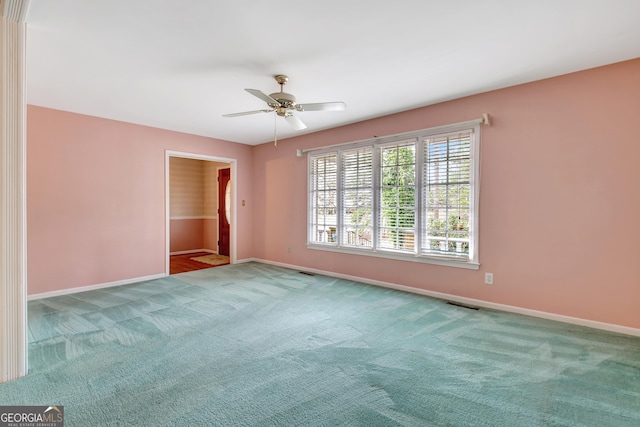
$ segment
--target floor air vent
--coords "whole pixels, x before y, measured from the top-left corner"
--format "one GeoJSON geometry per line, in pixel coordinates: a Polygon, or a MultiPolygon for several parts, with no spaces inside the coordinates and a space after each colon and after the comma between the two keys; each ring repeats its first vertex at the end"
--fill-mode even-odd
{"type": "Polygon", "coordinates": [[[302,274],[310,276],[315,276],[315,274],[307,272],[301,271],[298,272],[301,274],[302,274]]]}
{"type": "Polygon", "coordinates": [[[472,310],[479,310],[479,307],[470,306],[465,304],[453,301],[448,301],[447,304],[464,308],[472,310]]]}

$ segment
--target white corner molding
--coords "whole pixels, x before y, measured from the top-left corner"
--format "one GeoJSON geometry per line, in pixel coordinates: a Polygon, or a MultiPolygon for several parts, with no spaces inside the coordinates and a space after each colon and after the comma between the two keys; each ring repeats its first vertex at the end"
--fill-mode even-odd
{"type": "Polygon", "coordinates": [[[26,375],[28,371],[27,358],[28,345],[27,328],[26,209],[26,87],[25,82],[26,28],[25,20],[30,0],[0,0],[0,237],[0,311],[0,382],[6,382],[26,375]]]}

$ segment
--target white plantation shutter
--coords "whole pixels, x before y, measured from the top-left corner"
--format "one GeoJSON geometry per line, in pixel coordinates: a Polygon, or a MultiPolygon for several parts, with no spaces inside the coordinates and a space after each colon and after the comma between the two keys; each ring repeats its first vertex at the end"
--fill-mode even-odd
{"type": "Polygon", "coordinates": [[[363,147],[353,150],[346,151],[341,153],[341,213],[342,225],[340,237],[342,246],[348,246],[366,248],[372,247],[373,237],[373,147],[363,147]]]}
{"type": "Polygon", "coordinates": [[[424,155],[422,193],[423,215],[423,233],[421,253],[430,254],[469,258],[472,221],[471,161],[473,129],[436,136],[423,139],[424,155]]]}
{"type": "Polygon", "coordinates": [[[332,153],[309,157],[309,168],[310,174],[309,179],[310,189],[309,212],[309,242],[313,243],[336,244],[337,222],[337,157],[336,153],[332,153]]]}

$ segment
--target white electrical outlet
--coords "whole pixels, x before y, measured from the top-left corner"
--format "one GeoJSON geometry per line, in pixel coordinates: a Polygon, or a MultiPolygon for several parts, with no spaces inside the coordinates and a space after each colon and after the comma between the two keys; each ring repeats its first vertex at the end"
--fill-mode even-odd
{"type": "Polygon", "coordinates": [[[493,273],[486,272],[485,275],[485,284],[489,285],[493,285],[494,283],[494,277],[493,273]]]}
{"type": "Polygon", "coordinates": [[[287,249],[288,254],[289,253],[291,253],[291,249],[289,246],[287,249]]]}

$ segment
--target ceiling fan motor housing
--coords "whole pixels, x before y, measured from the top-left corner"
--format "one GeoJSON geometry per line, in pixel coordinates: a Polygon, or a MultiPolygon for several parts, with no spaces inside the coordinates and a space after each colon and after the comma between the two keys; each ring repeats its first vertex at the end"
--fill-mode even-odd
{"type": "Polygon", "coordinates": [[[269,96],[277,101],[281,105],[270,105],[273,107],[278,108],[291,109],[295,108],[296,102],[296,97],[290,93],[282,92],[277,92],[269,95],[269,96]]]}
{"type": "Polygon", "coordinates": [[[291,113],[288,111],[294,109],[296,105],[296,97],[289,93],[284,92],[283,89],[284,85],[288,82],[288,76],[284,75],[275,75],[274,77],[277,82],[280,86],[280,92],[273,93],[269,95],[272,99],[278,101],[279,105],[268,104],[275,109],[278,116],[286,116],[291,113]]]}

